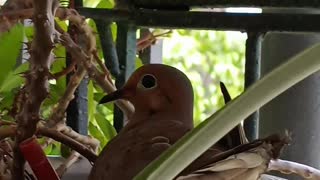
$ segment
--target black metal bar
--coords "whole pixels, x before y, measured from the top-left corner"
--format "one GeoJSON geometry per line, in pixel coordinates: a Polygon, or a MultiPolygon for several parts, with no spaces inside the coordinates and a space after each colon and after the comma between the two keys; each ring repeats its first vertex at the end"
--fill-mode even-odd
{"type": "MultiPolygon", "coordinates": [[[[261,51],[262,33],[258,32],[248,32],[247,35],[248,36],[246,42],[246,52],[245,73],[245,81],[244,85],[246,89],[247,88],[257,81],[260,77],[260,67],[261,55],[261,51]]],[[[259,109],[257,111],[249,116],[244,122],[244,128],[247,135],[249,141],[251,141],[258,138],[259,109]]]]}
{"type": "MultiPolygon", "coordinates": [[[[75,93],[75,97],[74,98],[70,103],[67,109],[67,124],[74,130],[80,133],[80,134],[87,135],[88,119],[88,98],[87,100],[88,87],[87,89],[89,79],[87,78],[89,77],[85,77],[81,82],[75,93]]],[[[68,80],[71,77],[69,76],[68,80]]]]}
{"type": "MultiPolygon", "coordinates": [[[[143,64],[150,64],[151,60],[151,49],[152,48],[148,47],[143,50],[144,51],[139,52],[139,57],[141,60],[143,64]]],[[[140,29],[140,37],[143,37],[149,33],[150,33],[150,30],[147,28],[144,28],[140,29]]]]}
{"type": "MultiPolygon", "coordinates": [[[[74,95],[74,98],[70,103],[67,109],[67,124],[74,130],[80,133],[81,134],[87,135],[88,128],[88,104],[87,95],[88,91],[87,86],[89,81],[88,77],[85,77],[81,82],[74,95]]],[[[72,62],[72,58],[69,53],[67,53],[66,60],[67,67],[72,62]]],[[[77,7],[82,7],[82,0],[74,0],[74,5],[71,5],[77,7]]],[[[69,73],[67,76],[67,83],[68,83],[71,76],[69,73]]]]}
{"type": "Polygon", "coordinates": [[[222,7],[316,7],[314,8],[320,7],[320,0],[151,0],[133,0],[133,4],[137,7],[150,8],[169,8],[195,6],[201,6],[222,7]]]}
{"type": "Polygon", "coordinates": [[[107,19],[111,21],[127,21],[138,26],[147,27],[170,28],[209,29],[222,30],[247,31],[258,31],[262,32],[273,31],[288,31],[311,32],[320,32],[320,14],[292,14],[270,13],[234,13],[212,12],[167,11],[163,10],[154,10],[140,9],[133,11],[119,10],[80,8],[79,10],[81,14],[89,18],[100,19],[107,19]]]}
{"type": "Polygon", "coordinates": [[[74,0],[74,8],[77,9],[83,7],[83,0],[74,0]]]}
{"type": "MultiPolygon", "coordinates": [[[[152,44],[148,47],[147,47],[139,52],[139,57],[141,60],[143,64],[161,63],[162,63],[162,41],[163,40],[159,39],[156,44],[152,44]]],[[[148,28],[142,28],[144,29],[140,29],[140,34],[141,38],[140,39],[145,37],[146,36],[150,35],[151,32],[150,31],[148,28]]]]}
{"type": "MultiPolygon", "coordinates": [[[[120,74],[116,79],[116,87],[118,88],[122,87],[127,80],[135,69],[136,47],[136,27],[132,26],[133,25],[128,25],[128,23],[118,23],[117,30],[117,51],[119,60],[120,68],[120,74]]],[[[114,108],[114,126],[118,133],[121,130],[124,125],[124,120],[125,118],[121,110],[116,106],[114,108]]]]}
{"type": "Polygon", "coordinates": [[[100,40],[104,58],[105,60],[105,64],[108,69],[112,75],[113,77],[117,77],[120,73],[118,57],[116,50],[115,44],[113,40],[110,24],[111,23],[103,20],[95,20],[98,33],[99,33],[100,40]]]}

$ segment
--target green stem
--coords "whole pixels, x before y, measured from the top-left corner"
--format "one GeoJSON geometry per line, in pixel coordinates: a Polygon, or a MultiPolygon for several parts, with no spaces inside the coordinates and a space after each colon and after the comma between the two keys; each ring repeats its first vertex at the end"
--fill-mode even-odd
{"type": "Polygon", "coordinates": [[[188,165],[214,144],[228,132],[248,116],[256,110],[298,82],[320,69],[320,44],[318,44],[299,54],[291,59],[286,63],[275,69],[249,88],[241,95],[228,104],[217,113],[211,116],[205,121],[185,136],[167,151],[163,153],[160,157],[149,165],[133,179],[138,180],[169,180],[175,177],[188,165]]]}

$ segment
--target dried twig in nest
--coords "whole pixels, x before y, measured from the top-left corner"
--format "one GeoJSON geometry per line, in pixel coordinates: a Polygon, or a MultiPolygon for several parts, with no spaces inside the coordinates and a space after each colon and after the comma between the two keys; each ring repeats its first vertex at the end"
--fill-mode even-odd
{"type": "Polygon", "coordinates": [[[278,171],[285,174],[295,174],[299,175],[305,179],[312,179],[317,180],[315,179],[320,179],[320,170],[316,169],[312,167],[308,166],[298,163],[284,160],[278,159],[276,160],[271,160],[269,164],[268,170],[271,171],[278,171]]]}

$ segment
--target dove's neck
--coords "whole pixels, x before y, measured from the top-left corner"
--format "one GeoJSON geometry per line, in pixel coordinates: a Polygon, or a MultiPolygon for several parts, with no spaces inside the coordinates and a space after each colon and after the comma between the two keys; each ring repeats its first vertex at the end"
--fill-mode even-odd
{"type": "Polygon", "coordinates": [[[179,121],[185,125],[187,127],[191,129],[193,128],[193,115],[192,110],[194,109],[181,108],[181,109],[173,107],[169,107],[156,111],[151,110],[153,109],[147,109],[145,108],[141,109],[137,108],[134,114],[129,118],[129,122],[128,125],[133,125],[143,123],[147,121],[151,121],[157,123],[174,120],[175,121],[179,121]]]}

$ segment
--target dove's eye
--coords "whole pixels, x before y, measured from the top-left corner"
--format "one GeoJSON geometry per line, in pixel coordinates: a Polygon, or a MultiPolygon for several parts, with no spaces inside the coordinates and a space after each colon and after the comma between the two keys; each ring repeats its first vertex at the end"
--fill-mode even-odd
{"type": "Polygon", "coordinates": [[[157,81],[155,77],[153,75],[149,74],[145,74],[140,80],[139,84],[138,82],[138,87],[144,89],[152,89],[156,87],[157,87],[157,81]]]}

